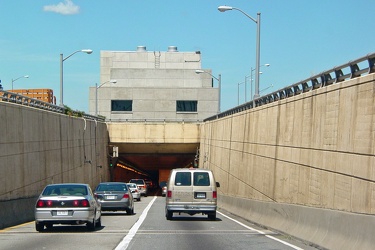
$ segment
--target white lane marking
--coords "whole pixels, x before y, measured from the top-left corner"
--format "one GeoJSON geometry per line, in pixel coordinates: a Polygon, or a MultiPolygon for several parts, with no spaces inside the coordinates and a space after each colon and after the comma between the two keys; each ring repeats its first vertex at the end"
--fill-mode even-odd
{"type": "Polygon", "coordinates": [[[154,202],[156,200],[157,196],[154,196],[154,198],[148,205],[143,212],[138,220],[132,227],[129,232],[123,239],[115,249],[116,250],[126,250],[130,243],[133,238],[137,232],[139,228],[145,219],[149,210],[154,202]]]}
{"type": "Polygon", "coordinates": [[[303,250],[303,248],[298,247],[289,243],[279,239],[272,236],[268,235],[262,231],[256,229],[248,226],[226,215],[218,211],[216,212],[227,218],[250,230],[254,231],[267,237],[274,240],[279,242],[290,247],[294,249],[301,250],[303,250]]]}

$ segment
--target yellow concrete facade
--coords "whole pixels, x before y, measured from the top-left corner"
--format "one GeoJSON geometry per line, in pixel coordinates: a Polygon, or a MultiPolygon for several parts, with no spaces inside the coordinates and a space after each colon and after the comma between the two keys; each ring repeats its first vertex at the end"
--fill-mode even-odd
{"type": "Polygon", "coordinates": [[[364,76],[322,88],[266,105],[202,124],[201,127],[200,166],[214,170],[217,180],[221,182],[220,192],[227,196],[279,203],[293,204],[365,214],[375,214],[375,91],[374,74],[364,76]]]}
{"type": "Polygon", "coordinates": [[[295,237],[328,249],[372,249],[375,244],[374,232],[375,212],[375,74],[371,74],[322,88],[269,104],[201,124],[200,155],[200,167],[212,169],[221,186],[218,190],[218,206],[242,217],[273,229],[284,232],[295,237]]]}

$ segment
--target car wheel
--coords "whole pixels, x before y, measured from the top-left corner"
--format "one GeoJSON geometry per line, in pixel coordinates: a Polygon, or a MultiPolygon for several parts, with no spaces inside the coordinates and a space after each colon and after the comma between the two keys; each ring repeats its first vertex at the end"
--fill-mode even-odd
{"type": "Polygon", "coordinates": [[[132,215],[133,213],[132,214],[132,209],[128,208],[126,208],[126,211],[127,215],[132,215]]]}
{"type": "Polygon", "coordinates": [[[214,213],[209,213],[208,215],[208,219],[214,221],[216,220],[216,212],[212,212],[214,213]]]}
{"type": "Polygon", "coordinates": [[[44,223],[41,223],[35,222],[35,225],[36,231],[40,232],[44,230],[44,223]]]}
{"type": "Polygon", "coordinates": [[[168,210],[166,210],[166,218],[167,220],[171,220],[173,216],[173,212],[168,210]]]}
{"type": "Polygon", "coordinates": [[[141,198],[138,198],[137,201],[141,201],[141,198]]]}
{"type": "Polygon", "coordinates": [[[93,231],[94,231],[96,226],[96,222],[95,217],[92,222],[87,222],[86,227],[87,225],[88,230],[93,231]]]}
{"type": "Polygon", "coordinates": [[[100,216],[96,223],[97,228],[98,227],[99,227],[103,226],[101,224],[101,216],[100,216]]]}
{"type": "Polygon", "coordinates": [[[53,228],[53,224],[51,223],[47,223],[46,226],[47,229],[52,229],[53,228]]]}

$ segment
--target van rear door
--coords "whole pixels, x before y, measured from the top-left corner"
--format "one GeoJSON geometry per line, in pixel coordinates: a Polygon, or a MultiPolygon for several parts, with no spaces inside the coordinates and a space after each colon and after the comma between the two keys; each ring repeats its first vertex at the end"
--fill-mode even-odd
{"type": "Polygon", "coordinates": [[[173,188],[174,186],[173,195],[173,201],[179,203],[192,203],[193,201],[193,194],[192,177],[192,173],[189,171],[177,171],[175,176],[174,183],[173,188]]]}
{"type": "Polygon", "coordinates": [[[213,198],[213,187],[212,182],[214,181],[212,177],[209,172],[205,171],[194,171],[193,174],[193,181],[194,201],[196,203],[205,203],[209,202],[209,203],[214,201],[213,198]]]}

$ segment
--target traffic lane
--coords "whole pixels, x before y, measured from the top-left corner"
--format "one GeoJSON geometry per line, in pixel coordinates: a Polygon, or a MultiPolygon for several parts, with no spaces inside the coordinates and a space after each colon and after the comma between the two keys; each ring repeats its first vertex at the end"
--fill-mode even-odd
{"type": "Polygon", "coordinates": [[[149,211],[146,218],[138,230],[126,249],[188,249],[287,249],[317,249],[307,245],[302,242],[294,240],[287,236],[282,235],[256,226],[251,223],[240,218],[233,219],[231,214],[229,219],[225,213],[218,212],[216,221],[209,220],[207,216],[199,215],[191,216],[187,214],[174,214],[173,219],[169,222],[165,217],[165,198],[158,197],[149,211]]]}
{"type": "Polygon", "coordinates": [[[128,215],[124,212],[120,211],[116,212],[108,212],[104,211],[102,215],[102,227],[99,227],[93,232],[88,231],[85,225],[55,225],[51,230],[47,230],[41,233],[36,231],[34,221],[13,227],[0,230],[0,249],[4,250],[25,249],[62,249],[95,249],[114,249],[127,233],[132,226],[139,218],[142,212],[152,199],[154,197],[142,197],[141,202],[135,202],[134,215],[128,215]]]}

